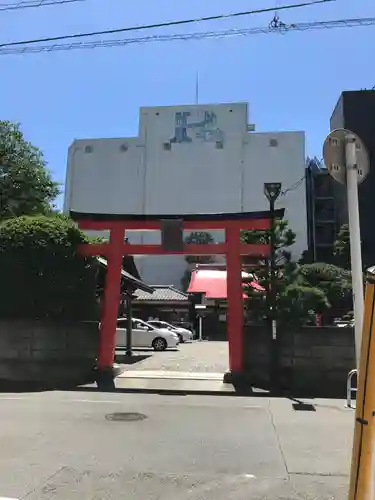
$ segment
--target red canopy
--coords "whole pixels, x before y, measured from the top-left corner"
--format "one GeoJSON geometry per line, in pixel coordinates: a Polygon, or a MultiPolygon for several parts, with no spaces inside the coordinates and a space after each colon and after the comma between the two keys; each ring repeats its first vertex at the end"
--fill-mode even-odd
{"type": "MultiPolygon", "coordinates": [[[[211,299],[227,299],[227,274],[226,270],[217,270],[199,269],[192,272],[190,284],[188,289],[188,293],[204,293],[206,298],[211,299]]],[[[252,280],[245,284],[260,292],[264,292],[266,290],[253,279],[253,275],[243,272],[242,273],[242,278],[252,280]]],[[[246,294],[243,295],[246,299],[246,294]]]]}

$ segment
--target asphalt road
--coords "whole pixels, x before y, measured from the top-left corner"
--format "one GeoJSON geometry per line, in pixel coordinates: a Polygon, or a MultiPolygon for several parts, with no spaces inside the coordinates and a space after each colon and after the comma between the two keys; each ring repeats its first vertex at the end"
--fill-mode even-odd
{"type": "Polygon", "coordinates": [[[177,500],[313,499],[336,500],[346,498],[354,414],[340,401],[314,401],[314,406],[293,408],[293,401],[282,399],[192,396],[165,396],[81,391],[24,394],[0,394],[0,496],[31,500],[177,500]],[[144,419],[135,421],[111,420],[114,413],[140,413],[144,419]]]}

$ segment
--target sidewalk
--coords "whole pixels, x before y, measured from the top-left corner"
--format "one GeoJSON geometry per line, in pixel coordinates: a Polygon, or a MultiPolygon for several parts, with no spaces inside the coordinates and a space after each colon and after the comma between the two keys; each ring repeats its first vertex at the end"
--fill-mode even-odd
{"type": "Polygon", "coordinates": [[[117,377],[120,378],[145,379],[167,379],[190,380],[199,380],[214,381],[218,381],[222,382],[224,374],[222,373],[194,372],[171,371],[159,370],[145,370],[141,371],[129,370],[125,370],[117,377]]]}
{"type": "Polygon", "coordinates": [[[174,392],[194,394],[211,394],[218,395],[222,394],[233,395],[237,392],[232,384],[223,384],[223,373],[185,372],[158,370],[145,370],[141,371],[125,370],[116,378],[116,388],[122,390],[132,392],[174,392]]]}

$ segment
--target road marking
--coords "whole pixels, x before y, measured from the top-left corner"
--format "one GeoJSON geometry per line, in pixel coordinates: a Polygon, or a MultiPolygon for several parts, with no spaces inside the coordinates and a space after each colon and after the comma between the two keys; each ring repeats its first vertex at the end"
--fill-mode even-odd
{"type": "Polygon", "coordinates": [[[256,479],[256,476],[251,474],[244,474],[244,477],[250,479],[256,479]]]}
{"type": "Polygon", "coordinates": [[[5,497],[0,497],[0,500],[18,500],[20,499],[5,497]]]}

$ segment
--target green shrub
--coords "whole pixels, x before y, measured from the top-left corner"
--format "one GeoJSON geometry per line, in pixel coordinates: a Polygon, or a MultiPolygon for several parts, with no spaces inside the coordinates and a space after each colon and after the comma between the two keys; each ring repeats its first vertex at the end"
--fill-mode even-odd
{"type": "Polygon", "coordinates": [[[59,318],[88,320],[97,318],[97,307],[95,295],[95,288],[97,268],[97,260],[91,257],[84,258],[78,255],[77,249],[80,244],[89,240],[69,218],[59,215],[52,216],[25,216],[9,219],[0,224],[0,317],[35,318],[59,318]]]}

